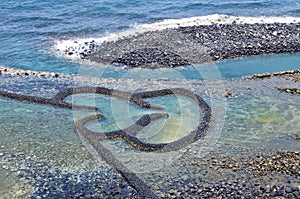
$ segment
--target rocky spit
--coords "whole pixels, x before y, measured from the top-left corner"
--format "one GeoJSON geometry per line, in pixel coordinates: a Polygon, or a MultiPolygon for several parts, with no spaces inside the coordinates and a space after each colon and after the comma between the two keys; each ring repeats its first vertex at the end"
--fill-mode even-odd
{"type": "Polygon", "coordinates": [[[0,65],[0,75],[4,75],[17,76],[24,77],[28,76],[33,77],[31,76],[40,77],[52,77],[56,78],[61,77],[71,77],[72,75],[63,74],[51,72],[42,72],[27,70],[17,69],[6,67],[1,67],[0,65]]]}
{"type": "MultiPolygon", "coordinates": [[[[257,74],[249,77],[247,78],[252,79],[261,79],[274,77],[278,76],[284,78],[288,80],[291,80],[295,82],[295,83],[299,83],[300,81],[300,72],[299,70],[295,70],[293,71],[288,71],[272,73],[257,74]]],[[[282,92],[285,92],[291,94],[300,94],[300,89],[298,88],[287,88],[279,86],[276,86],[276,89],[282,92]]]]}
{"type": "Polygon", "coordinates": [[[266,78],[275,77],[277,76],[282,77],[287,79],[291,79],[296,82],[300,82],[300,70],[293,70],[289,71],[277,72],[270,73],[256,74],[248,77],[248,79],[262,79],[266,78]]]}
{"type": "Polygon", "coordinates": [[[277,87],[278,90],[284,92],[292,94],[298,94],[299,96],[300,92],[300,89],[294,88],[287,88],[277,87]]]}
{"type": "Polygon", "coordinates": [[[94,41],[88,42],[81,48],[76,49],[72,48],[64,50],[66,55],[80,54],[81,59],[88,59],[94,62],[105,64],[125,65],[132,67],[148,67],[152,68],[163,67],[174,67],[210,61],[232,58],[243,56],[276,53],[291,53],[300,51],[300,43],[299,39],[300,23],[293,23],[287,24],[283,23],[261,24],[241,24],[233,23],[231,24],[218,24],[173,28],[156,31],[151,31],[123,37],[115,41],[109,41],[99,44],[95,44],[94,41]]]}

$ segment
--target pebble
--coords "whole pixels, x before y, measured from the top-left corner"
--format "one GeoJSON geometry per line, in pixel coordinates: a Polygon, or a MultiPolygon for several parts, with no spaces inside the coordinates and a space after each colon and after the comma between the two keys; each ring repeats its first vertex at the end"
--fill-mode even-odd
{"type": "MultiPolygon", "coordinates": [[[[190,184],[183,190],[178,191],[173,189],[168,190],[167,193],[161,195],[162,198],[178,198],[178,196],[186,195],[188,198],[192,196],[198,198],[257,198],[276,198],[280,197],[287,198],[294,198],[294,196],[299,197],[299,191],[294,188],[289,187],[287,190],[284,186],[274,184],[270,189],[265,186],[261,186],[260,189],[257,189],[248,183],[243,189],[241,184],[235,182],[234,185],[229,185],[230,181],[221,181],[222,185],[219,183],[211,184],[207,186],[203,186],[201,182],[198,182],[192,185],[196,188],[190,187],[190,184]]],[[[181,182],[182,184],[186,184],[185,182],[181,182]]],[[[179,184],[175,186],[182,186],[179,184]]]]}
{"type": "MultiPolygon", "coordinates": [[[[192,163],[198,166],[211,169],[212,170],[217,170],[216,165],[222,168],[221,172],[227,173],[226,170],[230,170],[238,173],[236,177],[228,178],[224,178],[224,181],[218,181],[216,182],[208,181],[196,182],[192,187],[187,183],[181,182],[187,186],[186,191],[188,195],[192,195],[191,189],[192,189],[205,190],[204,192],[200,191],[197,192],[197,198],[231,198],[236,198],[238,195],[238,198],[293,198],[298,197],[299,193],[299,188],[292,185],[290,180],[287,180],[285,185],[273,183],[272,176],[276,174],[287,176],[298,179],[300,175],[299,171],[300,169],[300,153],[292,151],[276,151],[278,152],[264,153],[259,153],[253,156],[237,158],[234,158],[230,156],[212,156],[206,161],[196,162],[192,163]],[[258,180],[263,176],[269,176],[268,184],[263,184],[264,181],[258,180]],[[245,180],[240,179],[242,173],[245,173],[245,180]],[[208,164],[203,164],[205,162],[208,164]],[[208,185],[203,185],[208,183],[208,185]]],[[[296,184],[299,183],[296,179],[296,184]]]]}

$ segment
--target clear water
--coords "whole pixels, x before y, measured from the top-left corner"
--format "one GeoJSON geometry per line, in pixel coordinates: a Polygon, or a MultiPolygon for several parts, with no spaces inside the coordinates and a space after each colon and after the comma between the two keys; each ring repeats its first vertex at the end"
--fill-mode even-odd
{"type": "MultiPolygon", "coordinates": [[[[193,130],[197,128],[199,121],[201,121],[201,111],[197,105],[190,98],[179,95],[176,96],[172,95],[170,96],[147,99],[148,102],[165,107],[164,112],[168,112],[168,118],[159,120],[150,125],[142,131],[138,133],[137,137],[144,142],[153,143],[167,143],[175,141],[188,134],[193,130]]],[[[78,104],[94,104],[99,107],[101,112],[106,118],[98,121],[92,122],[87,127],[97,132],[106,132],[125,128],[131,125],[143,115],[151,113],[160,112],[160,111],[143,108],[128,102],[127,101],[100,95],[98,96],[87,94],[81,94],[73,97],[73,103],[78,104]]],[[[74,117],[82,117],[82,113],[75,112],[74,117]]]]}
{"type": "MultiPolygon", "coordinates": [[[[100,166],[102,162],[95,162],[91,155],[83,145],[78,137],[73,130],[73,123],[72,114],[70,110],[59,109],[51,107],[24,103],[0,98],[0,118],[1,122],[0,126],[0,151],[1,155],[0,164],[0,190],[1,198],[23,198],[32,194],[34,190],[31,184],[31,179],[27,180],[23,177],[20,177],[19,174],[28,169],[33,172],[37,166],[40,173],[47,171],[51,172],[57,169],[62,172],[69,173],[79,173],[86,169],[92,169],[91,165],[100,166]],[[45,168],[40,165],[45,163],[45,168]]],[[[33,180],[38,178],[32,176],[33,180]]]]}
{"type": "Polygon", "coordinates": [[[231,78],[239,77],[269,72],[276,72],[288,70],[296,70],[300,69],[300,56],[299,52],[294,54],[278,54],[258,56],[245,57],[202,64],[195,64],[191,66],[172,68],[157,69],[155,70],[151,69],[131,68],[116,68],[113,66],[81,66],[78,72],[79,75],[85,75],[104,78],[120,78],[143,79],[168,78],[171,79],[194,79],[199,80],[208,79],[231,78]],[[204,75],[209,73],[212,75],[204,75]]]}
{"type": "Polygon", "coordinates": [[[230,142],[235,144],[233,145],[242,145],[245,143],[255,144],[276,149],[279,144],[281,149],[288,148],[291,150],[299,150],[299,142],[296,142],[292,145],[289,144],[295,134],[299,133],[299,114],[300,106],[299,104],[300,100],[298,96],[287,96],[283,94],[277,94],[279,95],[274,95],[243,97],[239,97],[239,99],[233,99],[228,101],[227,106],[227,114],[225,126],[223,133],[225,138],[224,142],[230,142]],[[273,141],[269,145],[265,145],[265,142],[273,141]],[[236,133],[232,133],[233,130],[236,133]]]}

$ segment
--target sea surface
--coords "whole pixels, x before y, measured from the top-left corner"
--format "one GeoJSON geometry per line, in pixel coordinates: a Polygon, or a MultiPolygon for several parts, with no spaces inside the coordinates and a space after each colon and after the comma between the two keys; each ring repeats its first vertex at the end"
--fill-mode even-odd
{"type": "Polygon", "coordinates": [[[88,38],[101,38],[114,33],[118,34],[146,24],[153,24],[172,19],[187,19],[193,17],[219,15],[235,16],[258,17],[300,17],[300,0],[252,0],[248,1],[240,0],[204,1],[181,1],[177,0],[167,1],[134,0],[96,1],[87,1],[71,0],[54,1],[28,0],[24,1],[16,0],[0,1],[0,65],[4,66],[31,70],[44,71],[50,71],[66,73],[77,73],[80,67],[80,63],[71,62],[67,59],[56,55],[53,51],[53,47],[57,41],[72,39],[72,40],[88,38]]]}

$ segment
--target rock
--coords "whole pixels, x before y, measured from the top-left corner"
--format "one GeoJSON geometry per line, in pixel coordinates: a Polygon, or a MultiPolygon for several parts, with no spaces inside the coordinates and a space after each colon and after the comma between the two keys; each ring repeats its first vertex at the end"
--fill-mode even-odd
{"type": "Polygon", "coordinates": [[[112,61],[113,64],[130,66],[131,67],[145,67],[152,68],[169,67],[173,67],[185,65],[190,65],[189,61],[186,60],[182,58],[178,55],[172,52],[161,50],[163,49],[157,48],[146,48],[142,49],[138,49],[124,54],[116,59],[112,61]]]}
{"type": "Polygon", "coordinates": [[[234,96],[233,95],[233,93],[229,91],[224,94],[224,95],[226,98],[234,96]]]}

